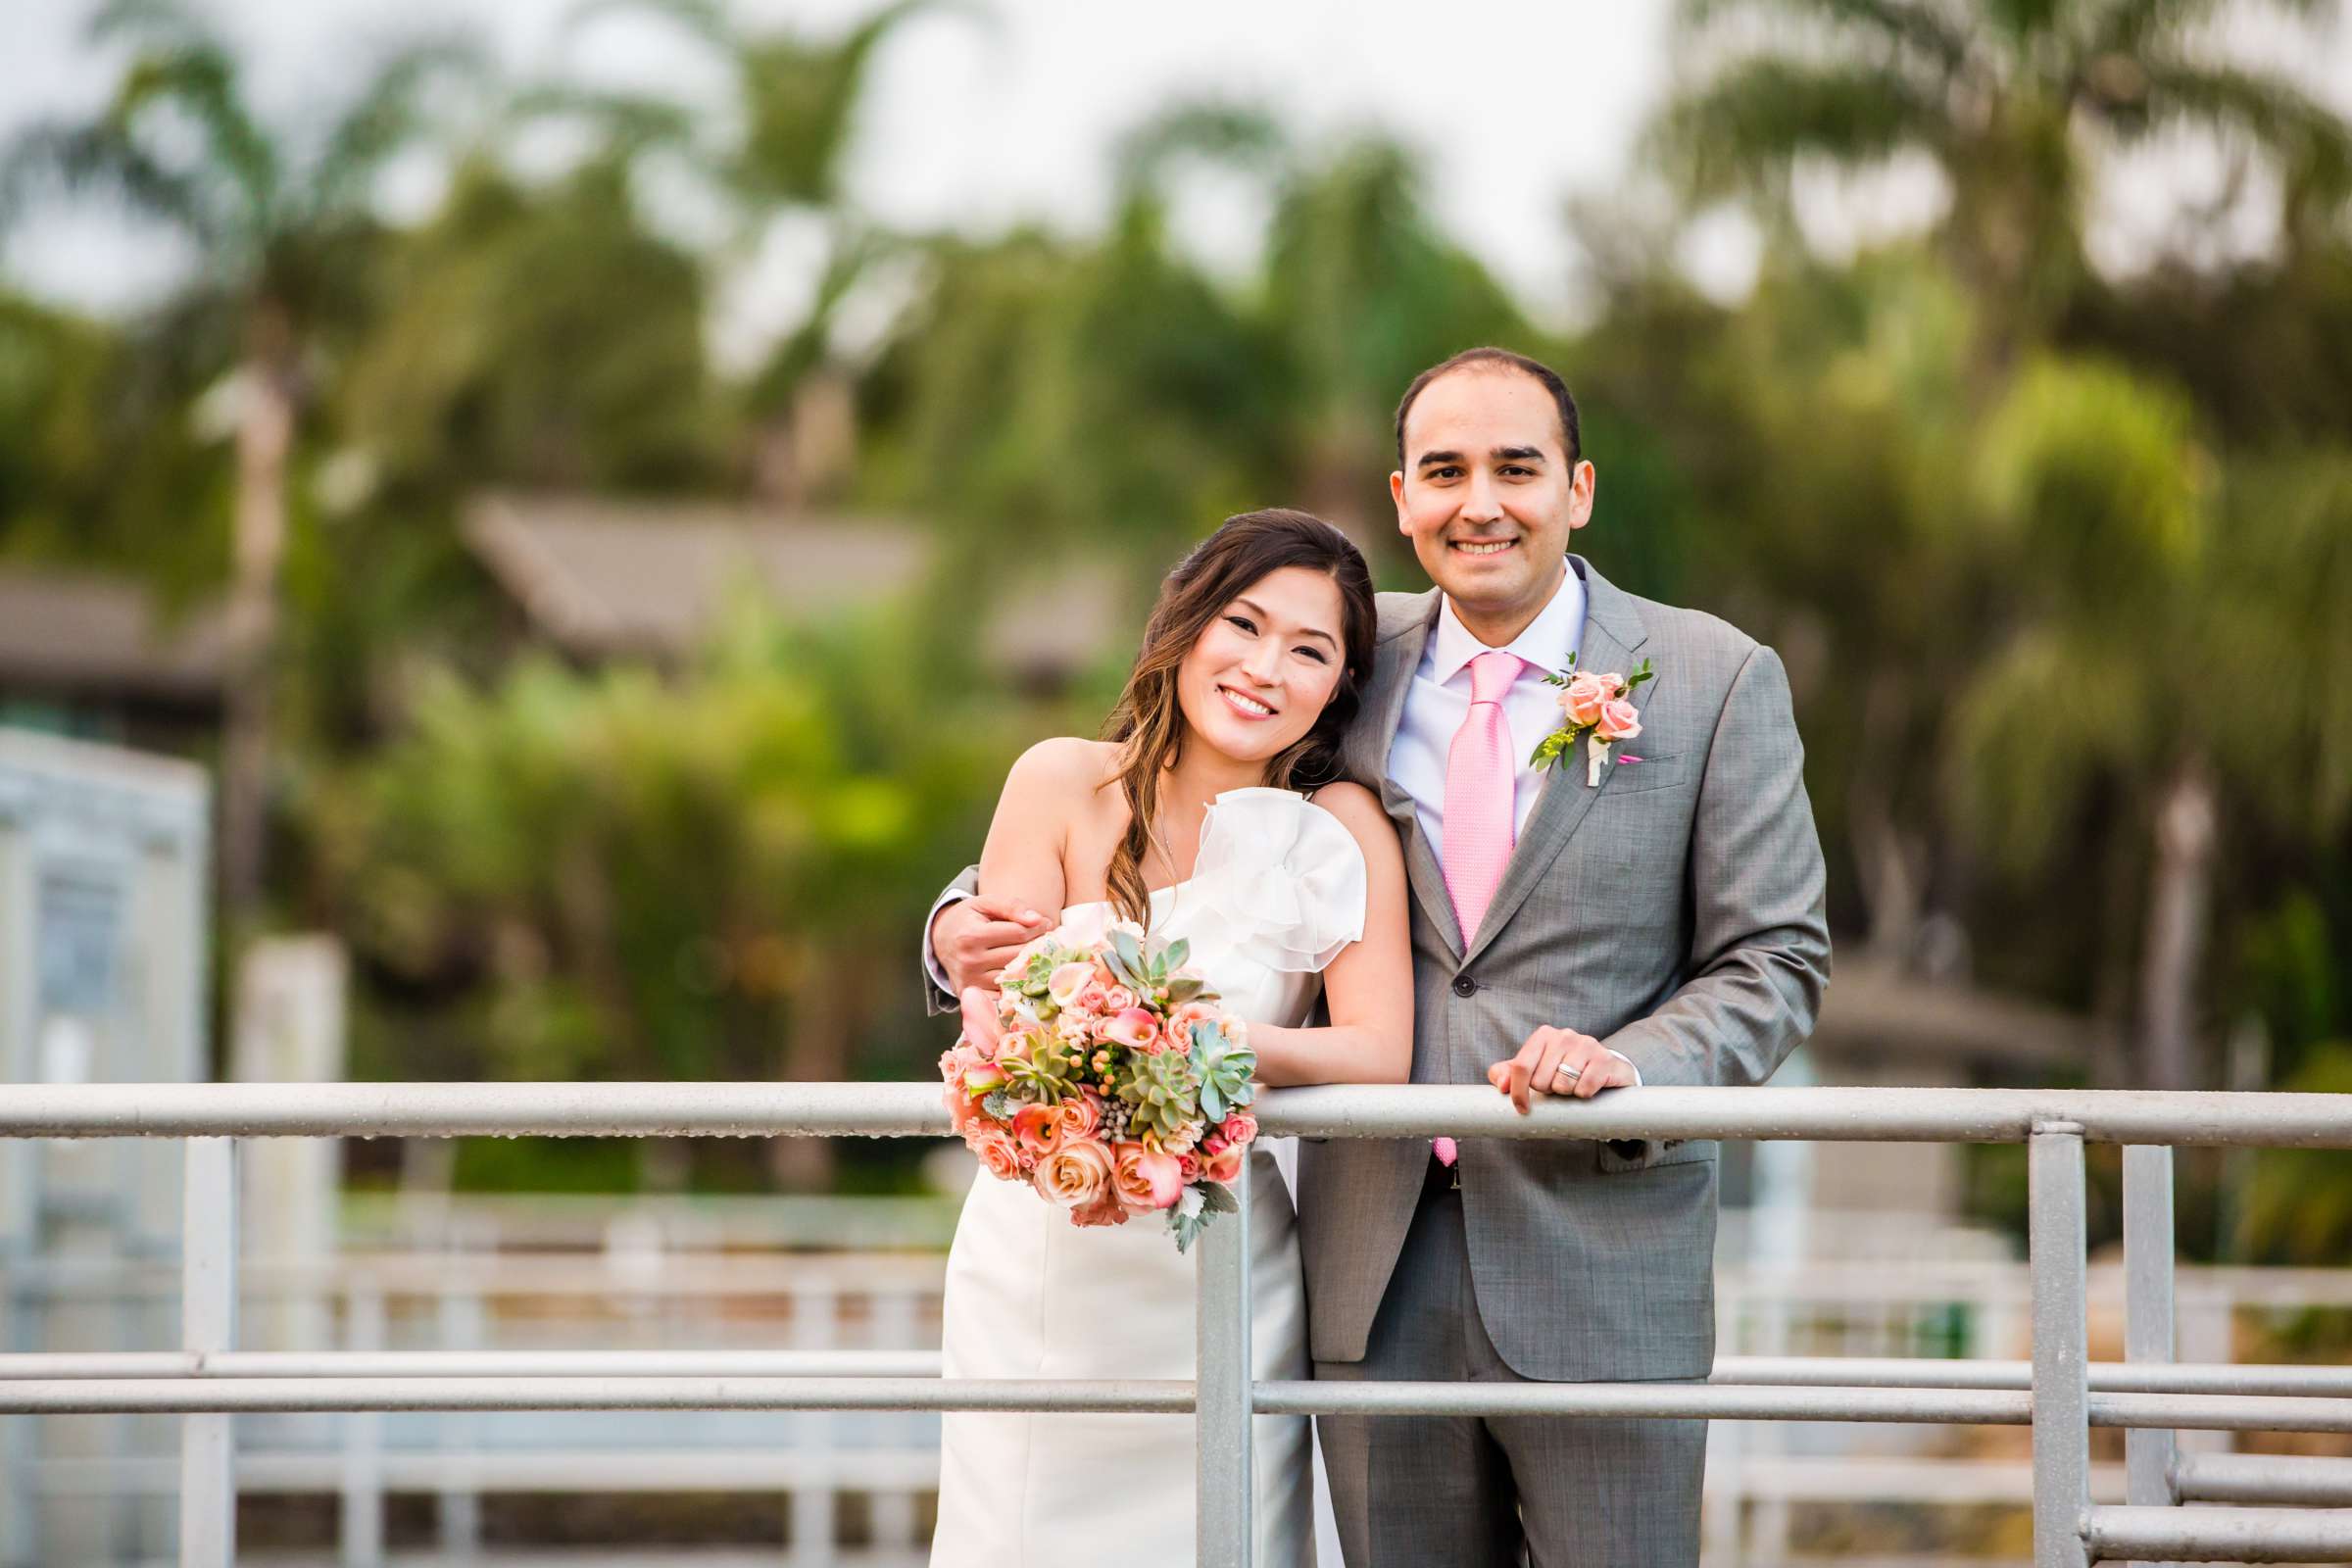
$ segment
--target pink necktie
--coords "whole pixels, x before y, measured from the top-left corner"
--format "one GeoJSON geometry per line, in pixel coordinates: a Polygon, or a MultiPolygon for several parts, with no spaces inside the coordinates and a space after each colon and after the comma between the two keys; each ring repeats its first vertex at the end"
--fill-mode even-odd
{"type": "Polygon", "coordinates": [[[1473,940],[1502,876],[1514,843],[1514,766],[1501,700],[1525,665],[1517,656],[1500,650],[1478,654],[1470,662],[1472,692],[1469,709],[1450,745],[1444,806],[1443,869],[1465,947],[1473,940]]]}

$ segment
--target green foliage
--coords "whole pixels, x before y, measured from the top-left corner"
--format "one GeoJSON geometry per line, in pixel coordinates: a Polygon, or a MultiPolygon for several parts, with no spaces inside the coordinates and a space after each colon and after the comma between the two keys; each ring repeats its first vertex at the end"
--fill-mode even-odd
{"type": "MultiPolygon", "coordinates": [[[[2240,1214],[2238,1244],[2246,1253],[2263,1260],[2317,1266],[2338,1266],[2352,1250],[2352,1151],[2267,1150],[2258,1152],[2240,1214]]],[[[2278,1087],[2288,1092],[2352,1095],[2352,1044],[2336,1043],[2313,1051],[2303,1067],[2278,1087]]]]}

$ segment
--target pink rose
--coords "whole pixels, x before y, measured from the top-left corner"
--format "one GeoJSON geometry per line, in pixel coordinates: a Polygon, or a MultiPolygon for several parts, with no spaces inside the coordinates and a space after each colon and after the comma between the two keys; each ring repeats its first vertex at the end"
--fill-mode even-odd
{"type": "Polygon", "coordinates": [[[1112,1184],[1112,1154],[1101,1142],[1087,1140],[1063,1143],[1037,1162],[1031,1181],[1036,1190],[1044,1199],[1066,1210],[1076,1210],[1100,1200],[1112,1184]]]}
{"type": "Polygon", "coordinates": [[[1209,1152],[1204,1141],[1202,1148],[1202,1175],[1209,1180],[1228,1185],[1232,1184],[1242,1173],[1248,1151],[1243,1145],[1225,1144],[1215,1152],[1209,1152]]]}
{"type": "Polygon", "coordinates": [[[1032,1032],[1025,1031],[1002,1037],[996,1046],[995,1058],[1000,1062],[1031,1058],[1039,1036],[1032,1032]]]}
{"type": "Polygon", "coordinates": [[[1113,1146],[1113,1184],[1122,1204],[1129,1212],[1143,1212],[1170,1207],[1178,1200],[1184,1187],[1178,1158],[1136,1142],[1122,1142],[1113,1146]]]}
{"type": "Polygon", "coordinates": [[[1588,673],[1579,673],[1570,678],[1559,699],[1559,703],[1572,724],[1585,725],[1594,722],[1602,705],[1614,695],[1614,687],[1605,685],[1603,677],[1588,673]]]}
{"type": "Polygon", "coordinates": [[[1105,987],[1102,1010],[1107,1013],[1117,1013],[1137,1006],[1139,999],[1130,987],[1113,983],[1105,987]]]}
{"type": "Polygon", "coordinates": [[[964,1135],[966,1144],[990,1175],[1002,1180],[1019,1180],[1023,1173],[1020,1154],[1010,1135],[993,1122],[980,1122],[968,1129],[964,1135]]]}
{"type": "Polygon", "coordinates": [[[1637,737],[1642,733],[1638,710],[1632,703],[1623,699],[1614,699],[1602,705],[1597,721],[1596,732],[1600,739],[1612,743],[1637,737]]]}
{"type": "Polygon", "coordinates": [[[1112,1042],[1132,1050],[1144,1050],[1156,1043],[1158,1036],[1158,1021],[1151,1012],[1139,1006],[1131,1006],[1115,1013],[1105,1026],[1104,1037],[1112,1042]]]}
{"type": "Polygon", "coordinates": [[[1201,1173],[1200,1159],[1195,1154],[1190,1152],[1176,1155],[1180,1178],[1184,1185],[1189,1186],[1200,1179],[1201,1173]]]}
{"type": "Polygon", "coordinates": [[[1249,1112],[1237,1110],[1228,1115],[1222,1123],[1219,1130],[1226,1143],[1233,1146],[1246,1145],[1256,1137],[1258,1128],[1254,1116],[1249,1112]]]}
{"type": "Polygon", "coordinates": [[[1058,1105],[1041,1104],[1026,1104],[1019,1107],[1013,1118],[1012,1135],[1023,1152],[1033,1157],[1041,1157],[1053,1152],[1061,1141],[1061,1117],[1058,1105]]]}
{"type": "Polygon", "coordinates": [[[1079,993],[1074,1004],[1078,1010],[1089,1013],[1100,1013],[1107,1010],[1107,988],[1098,983],[1091,983],[1079,993]]]}
{"type": "Polygon", "coordinates": [[[1168,1036],[1182,1048],[1189,1049],[1194,1026],[1203,1024],[1215,1027],[1221,1023],[1223,1015],[1218,1008],[1205,1003],[1196,1001],[1183,1004],[1172,1011],[1167,1027],[1168,1036]]]}
{"type": "Polygon", "coordinates": [[[1092,962],[1083,960],[1064,964],[1052,971],[1048,982],[1049,994],[1057,1006],[1066,1007],[1094,979],[1095,967],[1092,962]]]}
{"type": "Polygon", "coordinates": [[[1101,1101],[1093,1092],[1082,1090],[1077,1094],[1063,1100],[1058,1107],[1060,1142],[1067,1142],[1092,1138],[1101,1124],[1101,1101]]]}

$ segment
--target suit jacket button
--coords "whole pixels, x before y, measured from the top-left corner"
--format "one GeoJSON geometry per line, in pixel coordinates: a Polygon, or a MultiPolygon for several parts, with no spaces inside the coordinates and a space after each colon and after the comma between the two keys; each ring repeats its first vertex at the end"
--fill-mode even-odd
{"type": "Polygon", "coordinates": [[[1472,996],[1479,990],[1479,983],[1473,976],[1467,973],[1456,975],[1451,988],[1456,997],[1467,998],[1472,996]]]}

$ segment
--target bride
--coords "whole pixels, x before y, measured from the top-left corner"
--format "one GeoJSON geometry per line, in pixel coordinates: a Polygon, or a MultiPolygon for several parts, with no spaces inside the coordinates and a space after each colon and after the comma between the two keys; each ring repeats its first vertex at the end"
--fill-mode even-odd
{"type": "MultiPolygon", "coordinates": [[[[1225,1006],[1247,1018],[1262,1083],[1404,1082],[1411,1071],[1412,1004],[1402,859],[1396,831],[1371,792],[1337,778],[1340,743],[1373,660],[1374,591],[1361,554],[1336,527],[1301,513],[1274,509],[1232,517],[1167,574],[1104,740],[1054,739],[1029,750],[1008,773],[978,870],[989,903],[1059,911],[1064,935],[1095,938],[1111,918],[1138,919],[1157,938],[1183,937],[1225,1006]],[[1319,994],[1329,1023],[1308,1026],[1319,994]]],[[[1194,1378],[1196,1264],[1152,1214],[1126,1225],[1080,1229],[1027,1187],[980,1176],[965,1202],[948,1262],[943,1324],[944,1375],[955,1379],[1194,1378]]],[[[945,1415],[934,1568],[1099,1564],[1119,1555],[1167,1563],[1195,1558],[1195,1436],[1192,1416],[965,1413],[945,1415]]],[[[1250,1154],[1253,1372],[1259,1380],[1307,1377],[1302,1281],[1289,1189],[1262,1142],[1250,1154]]],[[[1254,1564],[1302,1568],[1314,1561],[1311,1446],[1305,1417],[1255,1416],[1254,1564]]],[[[988,1029],[994,1008],[979,990],[967,994],[967,1027],[988,1029]]]]}

